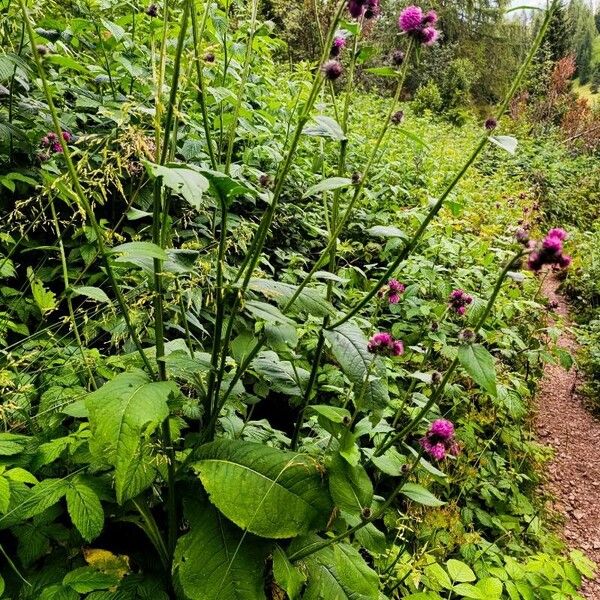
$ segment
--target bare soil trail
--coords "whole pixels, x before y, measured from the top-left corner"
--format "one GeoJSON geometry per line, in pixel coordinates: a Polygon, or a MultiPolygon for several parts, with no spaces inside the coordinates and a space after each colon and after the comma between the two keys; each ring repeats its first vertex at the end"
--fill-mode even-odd
{"type": "MultiPolygon", "coordinates": [[[[600,420],[596,418],[584,407],[582,398],[577,394],[578,375],[575,368],[567,371],[559,365],[547,364],[537,394],[535,428],[540,441],[554,448],[555,456],[548,466],[547,490],[554,498],[553,507],[565,517],[564,537],[569,547],[580,549],[591,559],[600,564],[600,420]]],[[[574,354],[578,346],[569,328],[568,306],[557,290],[559,283],[552,273],[544,279],[542,290],[549,300],[556,303],[556,313],[561,316],[566,326],[558,342],[559,346],[574,354]]],[[[600,575],[593,581],[587,581],[581,591],[582,595],[589,600],[600,600],[600,575]]]]}

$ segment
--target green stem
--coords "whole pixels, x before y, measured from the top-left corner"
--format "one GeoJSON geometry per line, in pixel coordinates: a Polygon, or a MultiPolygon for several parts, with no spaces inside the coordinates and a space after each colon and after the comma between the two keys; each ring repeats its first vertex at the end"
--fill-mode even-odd
{"type": "Polygon", "coordinates": [[[144,501],[140,499],[134,499],[132,502],[140,514],[143,524],[142,528],[146,533],[151,542],[157,551],[164,569],[168,572],[169,570],[170,560],[169,553],[165,545],[154,517],[144,501]]]}
{"type": "MultiPolygon", "coordinates": [[[[487,143],[492,132],[486,132],[481,138],[477,145],[463,166],[453,179],[433,206],[408,244],[404,247],[395,261],[394,260],[371,290],[359,303],[330,327],[333,329],[348,321],[367,305],[416,247],[429,224],[436,216],[443,206],[445,201],[477,158],[487,143]]],[[[526,58],[514,79],[509,91],[504,99],[497,112],[498,120],[504,115],[510,101],[520,86],[524,76],[540,45],[543,40],[556,5],[557,0],[553,1],[547,11],[542,25],[526,58]]]]}
{"type": "Polygon", "coordinates": [[[106,272],[134,344],[141,357],[144,364],[150,374],[154,375],[154,369],[147,356],[131,320],[126,302],[111,265],[108,253],[104,244],[103,234],[87,197],[82,188],[68,147],[62,136],[62,129],[54,103],[52,95],[40,55],[35,50],[35,35],[24,0],[18,0],[24,19],[34,59],[41,81],[55,131],[63,151],[63,155],[75,194],[84,210],[95,234],[99,252],[105,264],[106,272]]]}
{"type": "Polygon", "coordinates": [[[252,49],[256,28],[256,24],[258,8],[258,0],[253,0],[250,27],[250,32],[245,53],[243,71],[237,95],[236,103],[234,109],[233,119],[228,134],[228,139],[225,164],[225,173],[229,173],[233,152],[239,115],[244,96],[244,92],[246,87],[249,75],[252,55],[252,49]]]}
{"type": "Polygon", "coordinates": [[[197,99],[201,109],[204,130],[211,166],[215,171],[217,167],[217,163],[214,151],[205,96],[205,90],[202,59],[201,54],[201,45],[208,16],[210,7],[210,0],[205,0],[205,5],[201,23],[199,29],[198,26],[194,0],[189,0],[191,4],[190,10],[192,25],[194,48],[194,55],[198,85],[198,90],[197,99]]]}

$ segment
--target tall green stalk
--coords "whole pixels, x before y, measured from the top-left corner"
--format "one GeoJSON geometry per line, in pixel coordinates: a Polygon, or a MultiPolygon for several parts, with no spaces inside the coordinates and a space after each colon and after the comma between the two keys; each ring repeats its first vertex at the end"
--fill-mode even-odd
{"type": "Polygon", "coordinates": [[[212,138],[206,102],[203,67],[201,53],[201,44],[210,8],[210,0],[205,0],[205,4],[201,22],[199,28],[198,26],[194,0],[189,0],[194,44],[194,55],[198,87],[197,99],[201,109],[206,142],[212,169],[217,170],[217,163],[214,151],[212,138]]]}
{"type": "Polygon", "coordinates": [[[247,43],[244,59],[242,76],[240,82],[231,125],[229,130],[225,163],[225,173],[229,173],[232,157],[240,111],[244,96],[245,88],[247,84],[250,72],[252,54],[252,50],[256,28],[257,16],[259,0],[252,0],[252,8],[250,26],[250,31],[247,43]]]}
{"type": "Polygon", "coordinates": [[[108,278],[124,318],[132,340],[146,368],[150,374],[154,375],[154,369],[146,354],[130,317],[128,307],[113,270],[104,242],[104,234],[98,223],[87,197],[82,188],[68,147],[62,136],[62,129],[56,109],[41,57],[35,50],[35,33],[24,0],[18,0],[24,19],[33,56],[41,81],[53,125],[62,149],[62,155],[67,167],[73,190],[90,223],[95,234],[99,252],[104,262],[108,278]]]}

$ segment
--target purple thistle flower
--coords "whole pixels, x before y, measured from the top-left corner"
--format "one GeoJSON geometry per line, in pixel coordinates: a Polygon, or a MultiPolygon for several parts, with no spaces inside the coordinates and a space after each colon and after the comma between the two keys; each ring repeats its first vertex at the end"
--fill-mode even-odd
{"type": "Polygon", "coordinates": [[[365,19],[371,19],[375,18],[379,16],[381,11],[380,10],[379,0],[368,0],[367,3],[364,15],[365,19]]]}
{"type": "Polygon", "coordinates": [[[330,52],[330,57],[338,57],[343,49],[346,45],[346,40],[343,36],[339,35],[334,38],[330,52]]]}
{"type": "Polygon", "coordinates": [[[404,117],[404,115],[403,111],[399,110],[394,113],[391,117],[391,122],[395,125],[399,125],[402,121],[404,117]]]}
{"type": "Polygon", "coordinates": [[[459,315],[464,315],[466,311],[466,307],[472,303],[473,299],[470,295],[466,294],[462,289],[456,289],[451,292],[449,299],[449,307],[455,311],[459,315]]]}
{"type": "Polygon", "coordinates": [[[53,132],[48,132],[46,136],[50,143],[56,142],[58,140],[58,136],[53,132]]]}
{"type": "Polygon", "coordinates": [[[496,119],[492,117],[488,117],[490,118],[487,118],[484,124],[485,129],[490,131],[496,129],[497,125],[498,124],[496,119]]]}
{"type": "Polygon", "coordinates": [[[448,420],[444,419],[435,419],[431,424],[429,430],[429,435],[434,435],[438,437],[442,440],[447,440],[453,437],[454,433],[454,426],[452,422],[448,420]]]}
{"type": "Polygon", "coordinates": [[[422,28],[424,14],[420,7],[414,5],[410,5],[403,10],[400,14],[398,21],[399,28],[404,32],[408,33],[418,31],[422,28]]]}
{"type": "Polygon", "coordinates": [[[369,341],[367,347],[368,351],[372,353],[391,356],[398,356],[404,353],[403,343],[399,340],[395,340],[391,334],[387,332],[380,332],[373,335],[369,341]]]}
{"type": "Polygon", "coordinates": [[[69,132],[63,131],[62,134],[63,140],[68,143],[69,143],[73,140],[73,136],[69,132]]]}
{"type": "Polygon", "coordinates": [[[568,236],[567,232],[564,229],[560,228],[553,228],[547,233],[548,237],[555,237],[559,239],[565,241],[568,236]]]}
{"type": "Polygon", "coordinates": [[[429,10],[424,16],[422,20],[422,24],[425,25],[430,25],[432,26],[436,24],[438,19],[438,15],[437,14],[434,10],[429,10]]]}
{"type": "Polygon", "coordinates": [[[349,0],[347,8],[350,14],[353,18],[358,19],[362,15],[365,3],[365,0],[349,0]]]}
{"type": "Polygon", "coordinates": [[[158,5],[153,3],[148,6],[146,10],[146,14],[151,17],[156,17],[158,14],[158,5]]]}
{"type": "Polygon", "coordinates": [[[458,445],[454,439],[455,429],[453,423],[445,419],[438,419],[433,421],[424,437],[420,439],[420,444],[426,453],[433,458],[437,460],[443,460],[447,454],[456,455],[459,449],[458,445]]]}
{"type": "Polygon", "coordinates": [[[60,143],[61,142],[54,142],[51,147],[52,151],[55,153],[62,153],[63,151],[63,149],[60,143]]]}
{"type": "Polygon", "coordinates": [[[403,61],[404,61],[405,55],[401,50],[396,50],[392,53],[391,57],[391,61],[393,65],[398,66],[402,65],[403,61]]]}
{"type": "Polygon", "coordinates": [[[424,27],[419,33],[418,38],[424,45],[429,46],[433,45],[439,37],[439,31],[432,27],[424,27]]]}
{"type": "Polygon", "coordinates": [[[523,228],[521,227],[516,230],[515,235],[516,241],[524,245],[527,245],[529,241],[529,235],[527,231],[523,228]]]}
{"type": "Polygon", "coordinates": [[[343,69],[341,64],[336,60],[331,59],[327,61],[322,68],[326,78],[332,81],[336,80],[341,76],[343,69]]]}
{"type": "Polygon", "coordinates": [[[567,268],[571,262],[571,257],[563,254],[563,241],[567,236],[567,232],[560,228],[555,228],[550,230],[542,242],[537,244],[532,242],[528,245],[531,251],[528,260],[528,267],[534,271],[538,271],[545,265],[554,265],[560,268],[567,268]]]}

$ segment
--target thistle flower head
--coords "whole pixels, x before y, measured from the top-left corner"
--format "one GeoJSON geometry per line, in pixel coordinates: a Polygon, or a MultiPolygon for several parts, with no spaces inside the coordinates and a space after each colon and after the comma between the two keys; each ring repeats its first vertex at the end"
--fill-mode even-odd
{"type": "Polygon", "coordinates": [[[443,460],[448,454],[455,455],[458,453],[458,445],[454,438],[455,429],[453,423],[445,419],[438,419],[433,421],[424,437],[420,439],[420,444],[426,453],[436,460],[443,460]]]}
{"type": "Polygon", "coordinates": [[[417,41],[422,44],[430,46],[439,38],[439,33],[434,26],[437,21],[437,15],[434,10],[424,14],[422,9],[414,4],[405,8],[400,14],[398,21],[398,25],[401,31],[411,36],[417,41]]]}
{"type": "Polygon", "coordinates": [[[404,353],[403,343],[399,340],[395,340],[391,334],[387,332],[380,332],[373,335],[369,341],[367,347],[369,352],[376,354],[392,356],[398,356],[404,353]]]}
{"type": "Polygon", "coordinates": [[[395,125],[399,125],[402,121],[404,117],[404,115],[403,111],[399,110],[392,114],[390,121],[395,125]]]}
{"type": "Polygon", "coordinates": [[[353,18],[358,19],[362,14],[365,6],[366,0],[349,0],[347,7],[350,14],[353,18]]]}
{"type": "Polygon", "coordinates": [[[453,310],[459,315],[464,315],[466,311],[466,307],[472,303],[473,299],[470,295],[466,294],[462,289],[456,289],[451,292],[449,299],[449,307],[453,310]]]}
{"type": "Polygon", "coordinates": [[[367,2],[364,14],[365,19],[373,19],[379,16],[381,11],[380,10],[379,0],[367,0],[367,2]]]}
{"type": "Polygon", "coordinates": [[[346,40],[344,36],[340,35],[335,35],[330,52],[330,57],[338,57],[343,49],[346,45],[346,40]]]}
{"type": "Polygon", "coordinates": [[[410,5],[403,10],[400,14],[398,22],[399,27],[403,32],[408,33],[420,30],[422,28],[424,15],[422,9],[419,7],[414,5],[410,5]]]}
{"type": "Polygon", "coordinates": [[[325,62],[322,68],[326,78],[331,81],[338,79],[341,75],[343,70],[342,65],[336,60],[332,60],[325,62]]]}
{"type": "Polygon", "coordinates": [[[404,61],[405,55],[401,50],[396,50],[392,53],[391,57],[391,61],[393,65],[398,66],[402,65],[404,61]]]}
{"type": "Polygon", "coordinates": [[[485,128],[485,129],[490,131],[496,129],[497,125],[498,124],[496,119],[492,117],[490,117],[486,119],[484,124],[485,128]]]}
{"type": "Polygon", "coordinates": [[[550,230],[541,243],[530,242],[528,246],[530,250],[528,261],[528,267],[534,271],[538,271],[545,265],[552,265],[562,269],[567,268],[571,262],[571,257],[563,254],[563,242],[567,237],[567,232],[561,228],[555,228],[550,230]]]}
{"type": "Polygon", "coordinates": [[[158,15],[158,11],[159,9],[157,4],[153,3],[146,8],[146,14],[151,17],[155,17],[158,15]]]}

